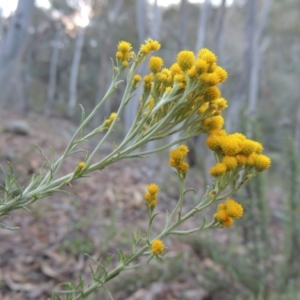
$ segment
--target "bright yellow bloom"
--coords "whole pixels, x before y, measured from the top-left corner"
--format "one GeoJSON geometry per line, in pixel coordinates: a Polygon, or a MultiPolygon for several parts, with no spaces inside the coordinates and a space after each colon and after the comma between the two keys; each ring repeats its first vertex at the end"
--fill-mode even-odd
{"type": "Polygon", "coordinates": [[[226,71],[226,69],[225,71],[222,67],[218,66],[217,66],[214,71],[218,76],[219,78],[219,83],[221,83],[225,81],[227,79],[228,75],[226,71]]]}
{"type": "Polygon", "coordinates": [[[118,45],[118,51],[122,52],[124,54],[130,51],[131,49],[131,44],[125,41],[120,41],[118,45]]]}
{"type": "Polygon", "coordinates": [[[182,144],[177,148],[182,154],[183,156],[184,159],[189,151],[189,149],[186,145],[182,144]]]}
{"type": "Polygon", "coordinates": [[[208,65],[206,61],[202,59],[197,59],[195,63],[196,71],[197,69],[198,74],[206,73],[207,71],[209,66],[208,65]]]}
{"type": "Polygon", "coordinates": [[[157,239],[152,242],[151,247],[152,254],[156,256],[162,253],[163,252],[165,247],[163,243],[160,239],[157,239]]]}
{"type": "Polygon", "coordinates": [[[205,93],[204,92],[204,97],[205,101],[212,101],[218,99],[220,97],[221,93],[219,88],[215,86],[214,86],[207,88],[207,89],[205,93]]]}
{"type": "Polygon", "coordinates": [[[117,113],[113,112],[113,114],[112,112],[108,120],[107,118],[105,121],[105,125],[109,127],[113,122],[117,115],[117,113]]]}
{"type": "Polygon", "coordinates": [[[228,135],[221,138],[221,148],[224,154],[225,155],[229,156],[233,156],[237,155],[240,149],[239,142],[238,138],[232,135],[228,135]]]}
{"type": "Polygon", "coordinates": [[[222,209],[218,210],[214,215],[214,218],[216,221],[223,222],[227,219],[228,219],[229,216],[228,215],[224,209],[222,209]]]}
{"type": "Polygon", "coordinates": [[[194,66],[192,66],[188,71],[188,75],[191,79],[192,78],[196,77],[197,73],[196,67],[194,66]]]}
{"type": "Polygon", "coordinates": [[[207,86],[214,86],[218,84],[219,82],[219,78],[217,74],[213,73],[204,73],[200,75],[199,78],[202,84],[206,85],[207,86]]]}
{"type": "Polygon", "coordinates": [[[260,172],[265,170],[270,167],[271,163],[271,161],[269,157],[261,154],[254,156],[254,166],[256,170],[260,172]]]}
{"type": "Polygon", "coordinates": [[[126,67],[129,65],[128,61],[124,60],[122,63],[123,66],[126,67]]]}
{"type": "Polygon", "coordinates": [[[149,53],[153,51],[159,50],[161,45],[160,45],[158,41],[150,39],[149,39],[145,41],[145,44],[142,44],[140,50],[145,57],[148,53],[149,53]]]}
{"type": "Polygon", "coordinates": [[[181,69],[181,70],[185,71],[190,69],[193,66],[195,58],[194,55],[195,54],[191,51],[183,50],[185,51],[180,51],[177,56],[177,62],[181,69]]]}
{"type": "Polygon", "coordinates": [[[149,67],[151,71],[155,74],[159,72],[163,64],[163,62],[162,58],[156,56],[152,56],[149,61],[149,67]]]}
{"type": "Polygon", "coordinates": [[[137,82],[141,81],[142,77],[141,79],[141,75],[137,74],[135,74],[133,79],[134,79],[135,82],[137,82]]]}
{"type": "Polygon", "coordinates": [[[206,142],[207,147],[213,151],[215,151],[215,152],[220,150],[221,143],[220,142],[220,136],[219,136],[215,134],[212,134],[207,137],[206,142]]]}
{"type": "Polygon", "coordinates": [[[151,183],[153,184],[149,184],[147,187],[148,191],[151,195],[157,194],[159,190],[159,186],[157,184],[151,183]]]}
{"type": "Polygon", "coordinates": [[[255,152],[255,151],[257,147],[256,142],[253,141],[249,139],[244,139],[246,140],[242,141],[241,145],[241,149],[240,153],[244,155],[248,156],[252,153],[255,152]]]}
{"type": "Polygon", "coordinates": [[[222,223],[223,228],[224,227],[228,227],[232,226],[233,222],[233,219],[230,217],[229,217],[224,221],[222,223]]]}
{"type": "Polygon", "coordinates": [[[200,114],[205,112],[205,110],[206,112],[209,106],[209,103],[207,102],[203,104],[199,107],[198,112],[200,114]]]}
{"type": "Polygon", "coordinates": [[[199,58],[204,59],[207,63],[212,64],[216,62],[217,61],[217,57],[213,52],[206,48],[203,48],[199,51],[198,56],[199,58]]]}
{"type": "Polygon", "coordinates": [[[235,169],[238,165],[237,159],[234,157],[228,156],[224,156],[222,160],[222,161],[226,166],[228,170],[230,170],[235,169]]]}
{"type": "Polygon", "coordinates": [[[122,59],[123,57],[123,53],[119,51],[117,51],[116,54],[116,58],[118,59],[122,59]]]}
{"type": "Polygon", "coordinates": [[[237,161],[239,165],[246,165],[247,161],[247,156],[243,155],[240,155],[240,154],[236,156],[237,161]]]}
{"type": "Polygon", "coordinates": [[[182,74],[182,71],[179,65],[177,64],[179,63],[174,63],[170,68],[171,75],[173,75],[173,76],[178,74],[182,74]]]}
{"type": "Polygon", "coordinates": [[[227,199],[225,203],[225,207],[226,213],[227,213],[229,217],[237,218],[241,218],[243,214],[243,209],[242,205],[241,205],[237,202],[232,199],[227,199]]]}
{"type": "Polygon", "coordinates": [[[220,176],[225,174],[227,170],[227,166],[223,163],[217,163],[216,165],[210,168],[210,174],[215,177],[220,176]]]}
{"type": "Polygon", "coordinates": [[[224,123],[224,120],[222,116],[213,116],[215,117],[208,118],[203,121],[201,127],[203,131],[208,132],[211,130],[219,130],[223,127],[224,123]]]}
{"type": "Polygon", "coordinates": [[[80,169],[84,168],[86,164],[84,163],[86,162],[79,162],[77,166],[79,169],[80,169]]]}
{"type": "Polygon", "coordinates": [[[189,164],[187,162],[183,161],[181,162],[180,163],[177,168],[178,168],[179,172],[182,174],[186,174],[188,170],[189,166],[189,164]]]}
{"type": "Polygon", "coordinates": [[[158,200],[154,199],[149,203],[149,207],[152,208],[153,208],[157,205],[157,201],[158,200]]]}
{"type": "Polygon", "coordinates": [[[225,98],[218,98],[220,99],[216,99],[212,101],[212,104],[216,105],[218,107],[215,109],[222,110],[223,110],[228,107],[227,102],[225,98]]]}

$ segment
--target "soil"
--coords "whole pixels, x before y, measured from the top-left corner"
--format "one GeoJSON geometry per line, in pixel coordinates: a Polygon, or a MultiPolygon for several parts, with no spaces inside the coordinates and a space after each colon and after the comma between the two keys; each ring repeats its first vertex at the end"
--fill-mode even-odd
{"type": "MultiPolygon", "coordinates": [[[[143,197],[147,184],[154,182],[160,184],[161,188],[157,210],[162,213],[154,224],[154,232],[160,229],[164,221],[164,212],[174,205],[178,196],[177,179],[168,166],[166,154],[149,159],[129,159],[120,161],[100,171],[94,172],[88,177],[76,181],[64,188],[65,193],[57,193],[28,206],[31,212],[19,209],[0,219],[6,226],[19,227],[16,231],[0,229],[0,299],[6,300],[29,299],[50,299],[52,289],[59,289],[62,282],[75,282],[81,273],[87,284],[91,278],[90,266],[96,266],[86,253],[95,259],[109,255],[114,255],[113,264],[115,263],[116,249],[121,249],[125,252],[131,249],[131,233],[137,230],[143,232],[147,225],[147,210],[143,197]]],[[[61,155],[77,126],[64,119],[46,118],[39,115],[30,114],[26,118],[6,112],[0,121],[0,163],[7,169],[7,160],[11,163],[21,186],[26,186],[33,174],[38,174],[45,160],[35,145],[39,146],[47,157],[51,157],[50,146],[54,149],[57,158],[61,155]],[[28,132],[5,132],[5,123],[14,120],[21,120],[28,123],[28,132]]],[[[115,300],[154,299],[192,299],[201,300],[213,298],[199,287],[199,276],[188,272],[184,278],[174,274],[167,280],[162,278],[137,285],[125,287],[112,286],[115,300]]],[[[192,260],[194,265],[203,262],[204,258],[195,253],[192,247],[177,239],[168,239],[166,243],[170,257],[180,257],[183,264],[189,264],[192,260]]],[[[82,157],[79,155],[66,161],[61,170],[60,175],[71,173],[82,157]]],[[[202,185],[201,175],[191,169],[192,176],[188,176],[187,186],[199,189],[202,185]]],[[[95,161],[104,157],[113,148],[113,140],[95,157],[95,161]]],[[[187,198],[187,209],[193,206],[195,197],[200,197],[200,193],[187,198]]],[[[86,151],[91,151],[96,140],[84,145],[86,151]]],[[[134,277],[132,282],[137,282],[138,273],[127,273],[134,277]]],[[[153,261],[150,265],[160,267],[159,263],[153,261]]],[[[0,182],[3,183],[3,174],[0,174],[0,182]]],[[[90,299],[101,299],[95,296],[90,299]]],[[[185,226],[191,226],[193,221],[185,226]]]]}

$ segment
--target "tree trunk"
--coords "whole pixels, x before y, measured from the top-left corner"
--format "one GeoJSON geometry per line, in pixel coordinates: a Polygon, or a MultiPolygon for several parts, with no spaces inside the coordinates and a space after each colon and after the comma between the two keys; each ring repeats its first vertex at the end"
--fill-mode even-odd
{"type": "Polygon", "coordinates": [[[77,37],[76,41],[75,48],[72,65],[71,68],[69,86],[69,93],[68,113],[69,118],[74,116],[77,100],[77,84],[79,68],[82,51],[84,43],[84,35],[85,29],[80,27],[78,27],[77,37]]]}
{"type": "Polygon", "coordinates": [[[195,49],[195,52],[198,53],[198,52],[204,45],[206,37],[207,27],[207,23],[209,11],[209,0],[204,0],[206,1],[202,4],[199,4],[199,9],[200,9],[198,25],[197,37],[195,49]]]}
{"type": "Polygon", "coordinates": [[[261,54],[263,50],[262,48],[263,44],[263,37],[269,14],[272,0],[265,0],[261,11],[261,15],[260,22],[258,26],[256,36],[253,44],[252,61],[249,89],[248,108],[249,123],[247,131],[247,135],[251,136],[253,132],[253,127],[252,125],[255,120],[257,112],[258,96],[259,88],[260,66],[260,62],[261,54]]]}
{"type": "Polygon", "coordinates": [[[62,40],[61,42],[62,34],[62,30],[63,29],[59,28],[56,33],[55,38],[51,43],[52,49],[50,61],[49,78],[48,88],[47,95],[47,102],[46,102],[44,111],[45,115],[49,116],[51,114],[51,110],[56,92],[57,74],[57,68],[59,56],[60,49],[62,48],[62,40]]]}
{"type": "Polygon", "coordinates": [[[236,91],[235,95],[232,99],[229,108],[227,112],[227,121],[226,123],[228,131],[233,131],[237,129],[238,124],[240,120],[238,116],[240,116],[242,106],[246,104],[247,95],[248,95],[250,79],[252,63],[253,53],[253,45],[255,29],[255,12],[256,0],[248,0],[246,7],[246,20],[245,33],[246,45],[244,53],[244,67],[241,74],[241,78],[236,91]]]}
{"type": "Polygon", "coordinates": [[[222,64],[223,60],[222,50],[222,46],[224,38],[224,24],[226,13],[226,0],[222,0],[222,2],[217,12],[215,25],[214,34],[213,50],[216,55],[218,56],[218,60],[219,64],[222,64]]]}
{"type": "Polygon", "coordinates": [[[178,41],[178,50],[181,50],[185,48],[187,43],[187,22],[188,24],[187,15],[187,0],[181,0],[180,5],[180,24],[178,34],[179,32],[178,41]]]}
{"type": "Polygon", "coordinates": [[[14,15],[11,20],[5,39],[1,48],[0,61],[0,88],[1,92],[0,97],[0,109],[3,102],[6,97],[9,85],[12,78],[13,70],[14,68],[21,69],[21,65],[16,67],[18,63],[22,64],[22,55],[24,51],[28,34],[27,30],[29,25],[31,21],[34,4],[34,0],[20,0],[18,3],[17,8],[14,15]]]}
{"type": "MultiPolygon", "coordinates": [[[[145,43],[144,42],[147,37],[146,29],[147,15],[147,1],[145,0],[138,0],[140,1],[136,1],[136,15],[138,32],[138,36],[139,44],[145,43]]],[[[138,109],[138,100],[141,94],[142,90],[140,86],[142,85],[141,83],[136,91],[136,96],[131,99],[131,100],[126,107],[124,111],[124,125],[126,132],[130,129],[131,126],[138,109]]],[[[145,75],[146,69],[146,65],[147,61],[146,59],[138,69],[138,73],[142,75],[142,76],[145,75]]],[[[157,5],[157,3],[154,4],[157,5]]]]}

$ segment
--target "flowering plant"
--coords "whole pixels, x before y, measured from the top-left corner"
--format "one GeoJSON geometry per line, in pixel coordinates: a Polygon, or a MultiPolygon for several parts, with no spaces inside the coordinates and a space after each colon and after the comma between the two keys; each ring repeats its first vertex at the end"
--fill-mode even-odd
{"type": "MultiPolygon", "coordinates": [[[[182,51],[178,53],[176,62],[169,68],[163,68],[163,59],[157,56],[150,57],[149,62],[150,73],[143,78],[143,91],[140,98],[138,111],[129,130],[120,144],[115,146],[112,152],[100,161],[93,161],[95,155],[110,135],[117,122],[122,118],[122,112],[131,99],[142,79],[136,72],[138,65],[142,63],[148,54],[160,49],[160,43],[149,38],[141,47],[138,53],[134,53],[130,43],[123,41],[119,42],[116,54],[116,63],[113,67],[113,75],[112,82],[106,94],[87,117],[83,108],[81,123],[61,157],[56,160],[46,158],[45,166],[37,176],[33,176],[27,187],[23,189],[18,183],[12,170],[5,173],[5,185],[1,186],[3,194],[0,200],[0,216],[6,215],[16,209],[22,208],[27,209],[28,205],[61,190],[63,186],[96,170],[100,170],[117,161],[126,158],[141,157],[179,145],[170,152],[169,164],[177,173],[180,189],[179,198],[176,205],[166,216],[165,224],[160,233],[153,238],[151,228],[156,216],[155,210],[158,202],[159,186],[154,183],[149,184],[144,197],[148,210],[148,228],[146,234],[133,233],[132,252],[127,255],[118,249],[119,263],[116,268],[110,269],[111,258],[107,259],[105,264],[97,261],[97,269],[93,271],[93,282],[86,286],[81,278],[77,286],[68,283],[66,291],[55,293],[51,299],[84,299],[96,289],[102,286],[112,298],[105,284],[124,270],[136,267],[133,263],[140,256],[147,255],[149,262],[152,258],[163,259],[162,255],[166,250],[163,240],[167,235],[184,235],[207,229],[232,226],[234,220],[243,216],[243,206],[230,197],[252,177],[268,168],[271,162],[269,158],[262,154],[263,148],[261,144],[247,138],[241,133],[228,134],[223,128],[224,122],[222,112],[227,106],[227,101],[223,98],[217,85],[225,81],[228,73],[217,64],[217,58],[214,53],[204,47],[196,56],[192,51],[182,51]],[[207,134],[206,146],[214,152],[216,163],[210,170],[213,180],[203,196],[189,212],[183,213],[184,197],[189,190],[185,186],[185,180],[189,165],[185,160],[189,150],[182,142],[201,134],[207,134]],[[118,109],[109,116],[101,125],[86,133],[86,126],[97,112],[115,91],[120,83],[119,76],[128,69],[126,87],[118,109]],[[92,152],[86,154],[85,160],[74,166],[74,171],[61,177],[57,175],[66,158],[84,150],[80,148],[84,142],[101,133],[102,137],[92,152]],[[178,226],[196,214],[202,213],[204,209],[219,201],[226,201],[218,205],[216,213],[211,217],[211,221],[207,223],[205,219],[203,223],[196,227],[186,231],[178,230],[178,226]],[[178,132],[180,136],[174,141],[167,143],[163,146],[147,151],[140,151],[140,147],[151,141],[163,139],[178,132]]],[[[3,228],[14,229],[2,224],[3,228]]]]}

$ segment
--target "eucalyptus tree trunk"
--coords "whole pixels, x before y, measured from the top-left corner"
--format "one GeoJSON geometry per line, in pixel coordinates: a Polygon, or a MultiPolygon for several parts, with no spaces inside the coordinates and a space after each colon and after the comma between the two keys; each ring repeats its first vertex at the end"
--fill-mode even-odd
{"type": "Polygon", "coordinates": [[[246,101],[249,90],[249,87],[251,72],[253,56],[253,46],[255,30],[256,0],[248,0],[246,4],[245,41],[244,60],[243,69],[241,73],[240,80],[237,87],[235,94],[231,100],[230,105],[227,112],[227,121],[226,123],[228,131],[232,131],[236,130],[239,122],[240,121],[238,117],[240,114],[242,107],[246,105],[246,101]]]}
{"type": "Polygon", "coordinates": [[[47,94],[47,100],[44,111],[45,115],[49,116],[50,115],[56,92],[57,82],[57,68],[59,57],[59,53],[62,47],[62,30],[63,29],[59,28],[56,33],[55,38],[50,44],[52,48],[50,61],[49,76],[49,80],[47,94]]]}
{"type": "MultiPolygon", "coordinates": [[[[111,82],[112,73],[111,66],[111,61],[108,59],[111,55],[111,49],[115,49],[116,45],[112,43],[110,35],[102,34],[112,29],[107,28],[114,28],[114,23],[116,19],[119,15],[123,7],[124,0],[116,0],[113,7],[107,15],[107,18],[100,20],[99,31],[99,37],[101,48],[101,53],[97,77],[98,79],[97,87],[97,91],[95,99],[95,106],[100,102],[108,88],[111,82]]],[[[93,120],[93,126],[98,126],[104,118],[109,116],[113,108],[111,101],[106,101],[101,109],[95,116],[93,120]]]]}
{"type": "Polygon", "coordinates": [[[28,35],[28,26],[30,25],[32,17],[32,13],[34,8],[34,0],[19,0],[16,11],[15,12],[11,19],[5,39],[2,41],[0,59],[0,109],[3,104],[5,98],[6,98],[9,85],[11,81],[14,69],[21,70],[22,64],[22,56],[24,52],[28,35]],[[16,65],[20,64],[20,66],[16,65]]]}
{"type": "Polygon", "coordinates": [[[209,0],[205,0],[203,4],[199,4],[200,13],[199,14],[198,25],[197,38],[195,48],[195,52],[198,53],[198,52],[204,45],[206,37],[207,29],[208,18],[209,10],[209,0]]]}
{"type": "Polygon", "coordinates": [[[214,53],[218,56],[218,63],[222,65],[223,60],[224,62],[222,47],[224,39],[224,25],[226,14],[226,0],[222,0],[221,4],[217,11],[216,20],[214,28],[214,34],[213,49],[214,53]]]}
{"type": "Polygon", "coordinates": [[[180,23],[178,33],[179,33],[178,40],[178,50],[181,50],[185,48],[187,43],[187,26],[188,22],[187,13],[187,7],[188,1],[186,0],[181,0],[180,3],[180,23]]]}
{"type": "Polygon", "coordinates": [[[252,125],[256,118],[258,102],[258,97],[260,77],[261,55],[264,50],[265,43],[263,43],[264,39],[264,33],[268,20],[268,18],[272,2],[272,0],[264,0],[261,12],[260,21],[257,29],[256,34],[253,45],[252,60],[250,79],[249,89],[248,104],[248,109],[249,125],[247,128],[247,133],[250,137],[253,132],[253,125],[252,125]]]}
{"type": "Polygon", "coordinates": [[[77,102],[77,87],[78,75],[80,63],[81,56],[84,43],[84,37],[85,29],[80,27],[78,27],[78,29],[75,47],[72,65],[71,68],[69,86],[69,95],[68,110],[67,114],[69,117],[73,117],[75,113],[75,110],[77,102]]]}
{"type": "MultiPolygon", "coordinates": [[[[150,23],[150,37],[156,40],[160,40],[160,31],[162,19],[162,12],[159,6],[158,5],[157,0],[155,0],[152,9],[150,23]]],[[[142,84],[139,84],[138,89],[137,87],[136,97],[134,97],[136,104],[136,114],[138,107],[138,100],[140,96],[142,93],[142,88],[143,90],[142,84]]],[[[146,151],[149,151],[154,149],[157,143],[156,141],[152,141],[146,144],[146,151]]],[[[143,64],[142,64],[140,69],[139,72],[143,75],[145,75],[147,68],[147,64],[148,60],[147,58],[143,64]]],[[[152,157],[147,161],[148,165],[153,165],[156,160],[152,157]]],[[[142,40],[141,43],[143,42],[142,40]]]]}
{"type": "MultiPolygon", "coordinates": [[[[136,18],[137,22],[138,36],[139,44],[143,44],[147,37],[147,31],[146,27],[147,21],[147,0],[137,0],[136,3],[136,18]]],[[[142,84],[139,84],[138,88],[136,91],[136,96],[132,98],[126,107],[124,113],[124,127],[127,132],[130,128],[138,109],[138,105],[139,95],[141,95],[142,89],[142,84]]],[[[147,62],[149,60],[145,60],[142,65],[138,69],[138,73],[143,76],[146,72],[147,62]]],[[[157,1],[155,1],[155,5],[157,5],[157,1]]]]}

